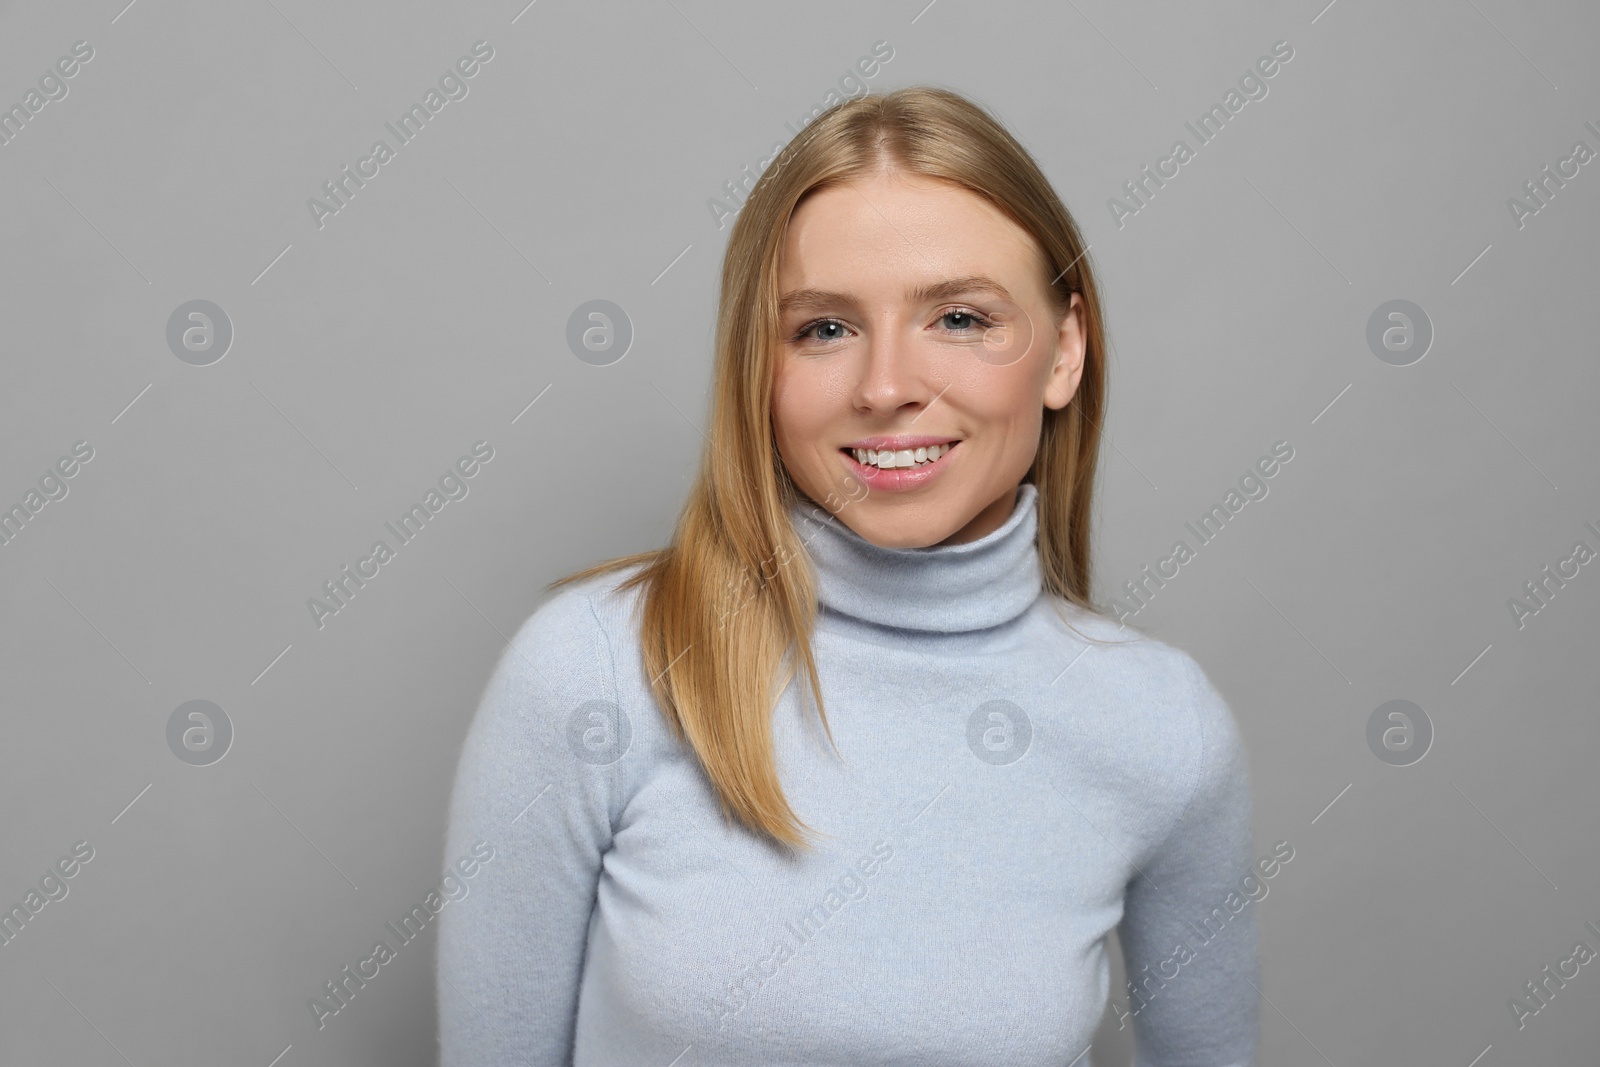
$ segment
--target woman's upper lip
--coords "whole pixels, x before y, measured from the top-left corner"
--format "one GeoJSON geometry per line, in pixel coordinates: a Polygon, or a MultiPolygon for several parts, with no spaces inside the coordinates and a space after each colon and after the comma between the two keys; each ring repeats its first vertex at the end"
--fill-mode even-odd
{"type": "Polygon", "coordinates": [[[901,451],[947,444],[960,439],[934,435],[904,435],[902,436],[877,436],[865,437],[841,447],[848,449],[857,449],[877,451],[901,451]]]}

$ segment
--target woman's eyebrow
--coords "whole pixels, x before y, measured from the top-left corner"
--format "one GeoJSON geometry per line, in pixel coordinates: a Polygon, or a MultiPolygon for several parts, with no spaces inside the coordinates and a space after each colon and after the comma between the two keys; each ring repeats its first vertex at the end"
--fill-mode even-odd
{"type": "MultiPolygon", "coordinates": [[[[914,303],[945,299],[965,294],[986,293],[1014,302],[1014,298],[1004,286],[986,276],[974,275],[915,286],[907,291],[907,299],[914,303]]],[[[840,306],[857,307],[856,299],[848,294],[815,289],[802,289],[785,294],[779,301],[779,312],[811,311],[840,306]]]]}

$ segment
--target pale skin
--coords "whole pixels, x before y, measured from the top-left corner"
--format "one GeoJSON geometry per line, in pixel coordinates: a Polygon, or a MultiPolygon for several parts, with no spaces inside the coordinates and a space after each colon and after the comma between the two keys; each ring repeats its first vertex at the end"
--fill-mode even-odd
{"type": "Polygon", "coordinates": [[[1085,345],[1079,294],[1057,326],[1046,294],[1050,276],[1034,239],[996,208],[964,188],[918,175],[881,171],[870,180],[822,189],[803,201],[791,219],[779,258],[779,301],[809,293],[799,306],[783,307],[772,409],[778,451],[795,485],[865,539],[883,547],[924,547],[971,542],[999,528],[1012,513],[1019,485],[1036,455],[1045,408],[1062,409],[1072,400],[1082,374],[1085,345]],[[926,485],[902,492],[868,491],[839,449],[868,435],[930,434],[961,442],[942,462],[949,465],[926,485]],[[997,282],[1003,293],[964,283],[959,290],[918,297],[913,290],[977,277],[997,282]]]}

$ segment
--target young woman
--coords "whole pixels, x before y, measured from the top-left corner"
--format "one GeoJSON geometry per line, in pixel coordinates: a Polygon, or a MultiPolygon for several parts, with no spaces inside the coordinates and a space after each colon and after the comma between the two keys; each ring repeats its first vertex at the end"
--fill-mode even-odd
{"type": "Polygon", "coordinates": [[[611,561],[562,579],[502,654],[464,744],[450,811],[447,856],[487,841],[495,850],[468,898],[441,912],[437,990],[443,1065],[1084,1065],[1109,996],[1106,936],[1117,930],[1131,981],[1115,1012],[1135,1032],[1139,1067],[1253,1067],[1258,1017],[1255,910],[1231,906],[1253,865],[1246,751],[1228,706],[1188,654],[1109,619],[1090,602],[1090,508],[1105,390],[1104,327],[1078,228],[1031,157],[991,116],[955,93],[917,86],[843,103],[819,117],[768,167],[732,227],[722,277],[709,448],[670,547],[611,561]]]}

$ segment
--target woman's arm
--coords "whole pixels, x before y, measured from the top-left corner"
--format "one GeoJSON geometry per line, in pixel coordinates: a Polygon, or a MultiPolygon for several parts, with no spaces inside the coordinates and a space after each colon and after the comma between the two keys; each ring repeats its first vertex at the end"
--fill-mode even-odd
{"type": "Polygon", "coordinates": [[[588,928],[595,901],[602,856],[611,842],[614,767],[604,765],[591,743],[581,758],[573,743],[603,742],[607,722],[591,715],[613,692],[609,650],[586,595],[563,590],[526,621],[496,664],[461,751],[450,808],[445,854],[447,864],[480,840],[494,846],[494,858],[472,882],[470,895],[443,908],[439,922],[437,993],[441,1067],[570,1064],[588,928]]]}
{"type": "Polygon", "coordinates": [[[1119,933],[1130,990],[1126,999],[1136,1038],[1135,1067],[1255,1067],[1259,1011],[1256,900],[1267,892],[1252,861],[1251,801],[1245,747],[1229,707],[1201,669],[1186,654],[1182,656],[1190,681],[1200,734],[1192,797],[1165,840],[1147,859],[1128,885],[1119,933]]]}

